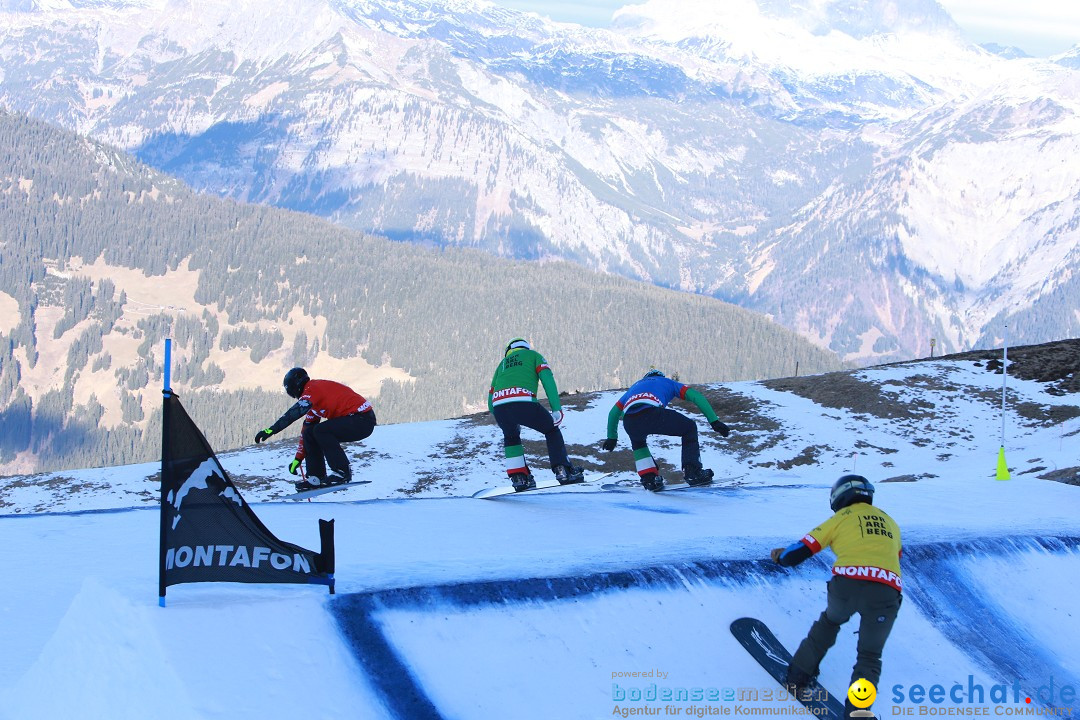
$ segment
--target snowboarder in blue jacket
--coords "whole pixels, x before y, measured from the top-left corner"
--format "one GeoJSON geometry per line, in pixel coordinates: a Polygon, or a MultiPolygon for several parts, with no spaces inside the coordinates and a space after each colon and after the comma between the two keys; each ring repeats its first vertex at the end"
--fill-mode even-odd
{"type": "Polygon", "coordinates": [[[684,480],[691,486],[706,485],[712,482],[713,470],[702,468],[697,425],[693,420],[667,406],[675,397],[690,400],[703,412],[714,430],[724,437],[729,435],[729,428],[720,420],[704,395],[689,386],[668,378],[659,370],[651,369],[625,392],[609,411],[607,437],[603,443],[603,449],[610,451],[616,447],[618,422],[622,417],[624,427],[631,441],[637,471],[644,487],[652,491],[663,490],[664,484],[647,444],[647,436],[656,434],[680,437],[682,441],[681,454],[684,480]]]}

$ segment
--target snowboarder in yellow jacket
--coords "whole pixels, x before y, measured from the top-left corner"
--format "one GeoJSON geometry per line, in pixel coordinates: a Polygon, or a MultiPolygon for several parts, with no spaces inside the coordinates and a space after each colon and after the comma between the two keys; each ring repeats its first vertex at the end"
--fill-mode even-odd
{"type": "MultiPolygon", "coordinates": [[[[819,664],[835,642],[841,626],[857,612],[860,616],[856,661],[851,677],[851,684],[863,678],[877,686],[882,670],[881,656],[901,604],[902,585],[900,563],[902,548],[900,531],[895,521],[881,509],[873,505],[874,487],[861,475],[844,475],[834,483],[830,496],[830,505],[834,515],[787,548],[776,548],[771,551],[772,560],[783,566],[797,565],[826,547],[831,547],[836,556],[828,586],[827,606],[796,651],[788,671],[787,682],[798,690],[806,686],[819,673],[819,664]]],[[[848,700],[848,716],[852,709],[848,700]]]]}

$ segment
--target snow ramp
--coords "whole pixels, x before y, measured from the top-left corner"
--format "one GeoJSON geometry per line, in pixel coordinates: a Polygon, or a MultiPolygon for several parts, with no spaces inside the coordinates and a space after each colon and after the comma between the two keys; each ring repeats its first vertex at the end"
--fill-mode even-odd
{"type": "MultiPolygon", "coordinates": [[[[588,574],[463,582],[341,595],[330,605],[343,635],[383,702],[387,716],[399,718],[577,718],[791,714],[798,707],[775,697],[772,683],[729,635],[729,622],[747,614],[763,619],[792,649],[824,607],[828,562],[819,556],[790,571],[763,560],[700,560],[588,574]]],[[[874,707],[879,717],[942,715],[952,710],[966,714],[1075,716],[1080,679],[1080,624],[1075,597],[1076,578],[1080,578],[1080,537],[1016,535],[907,546],[904,557],[905,601],[884,657],[885,668],[874,707]]],[[[821,681],[834,692],[845,693],[855,656],[856,622],[847,624],[821,667],[821,681]]]]}

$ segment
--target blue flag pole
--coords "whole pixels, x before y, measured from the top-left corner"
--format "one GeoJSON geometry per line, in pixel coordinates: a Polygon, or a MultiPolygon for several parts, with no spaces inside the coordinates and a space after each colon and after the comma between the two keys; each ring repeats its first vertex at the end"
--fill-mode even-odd
{"type": "Polygon", "coordinates": [[[161,498],[159,556],[159,607],[166,607],[166,586],[165,582],[166,570],[166,561],[165,550],[167,527],[167,518],[165,510],[165,503],[169,501],[165,494],[165,469],[168,458],[166,457],[170,430],[170,414],[167,406],[169,400],[172,396],[171,385],[171,338],[165,338],[162,420],[161,498]]]}
{"type": "Polygon", "coordinates": [[[167,396],[171,394],[171,338],[165,338],[164,361],[164,372],[163,393],[167,396]]]}

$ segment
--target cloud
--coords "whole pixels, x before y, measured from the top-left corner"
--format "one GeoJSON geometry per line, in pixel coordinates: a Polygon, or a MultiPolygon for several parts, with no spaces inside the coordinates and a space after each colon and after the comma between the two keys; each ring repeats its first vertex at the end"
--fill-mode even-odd
{"type": "Polygon", "coordinates": [[[531,11],[556,21],[577,23],[589,26],[598,26],[605,27],[609,24],[616,9],[631,3],[618,0],[580,0],[576,2],[570,2],[543,0],[495,0],[498,4],[520,10],[531,11]]]}
{"type": "MultiPolygon", "coordinates": [[[[1032,55],[1048,55],[1061,52],[1080,42],[1080,1],[1068,0],[939,0],[972,42],[980,43],[991,42],[1020,47],[1032,55]]],[[[572,22],[595,27],[605,27],[609,25],[614,12],[621,7],[636,4],[644,0],[579,0],[572,2],[561,0],[494,0],[499,4],[521,10],[532,11],[557,21],[572,22]]]]}
{"type": "Polygon", "coordinates": [[[1080,3],[1044,0],[939,0],[961,28],[976,42],[994,42],[1019,46],[1032,54],[1043,55],[1062,51],[1080,42],[1080,3]]]}

